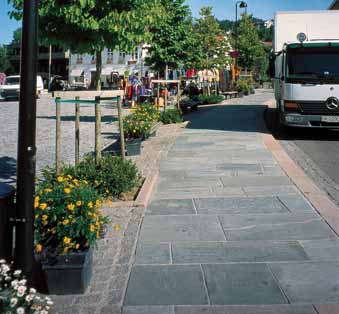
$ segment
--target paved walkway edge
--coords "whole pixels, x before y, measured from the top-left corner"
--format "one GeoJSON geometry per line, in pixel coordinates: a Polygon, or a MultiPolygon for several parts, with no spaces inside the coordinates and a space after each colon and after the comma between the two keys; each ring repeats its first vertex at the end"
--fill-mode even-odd
{"type": "MultiPolygon", "coordinates": [[[[268,131],[262,135],[264,143],[271,152],[283,170],[300,190],[308,200],[325,220],[334,231],[339,235],[339,209],[333,201],[329,198],[327,194],[318,188],[314,183],[296,163],[291,159],[277,140],[268,131]]],[[[268,108],[275,108],[275,101],[272,100],[265,103],[268,108]]]]}

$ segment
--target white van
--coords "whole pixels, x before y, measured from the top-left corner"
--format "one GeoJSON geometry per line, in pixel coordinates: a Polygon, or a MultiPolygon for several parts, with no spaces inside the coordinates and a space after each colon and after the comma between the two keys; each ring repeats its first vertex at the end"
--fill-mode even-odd
{"type": "MultiPolygon", "coordinates": [[[[20,88],[20,75],[17,75],[13,76],[7,76],[3,85],[0,86],[0,97],[4,98],[5,100],[14,98],[17,99],[19,98],[20,88]]],[[[37,76],[37,92],[36,92],[38,99],[42,93],[44,88],[43,83],[42,77],[41,76],[37,76]]]]}

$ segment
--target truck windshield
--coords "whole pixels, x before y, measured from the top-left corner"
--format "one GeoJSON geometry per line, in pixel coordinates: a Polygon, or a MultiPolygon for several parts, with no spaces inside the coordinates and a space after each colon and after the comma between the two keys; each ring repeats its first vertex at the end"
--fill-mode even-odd
{"type": "Polygon", "coordinates": [[[16,85],[20,84],[20,78],[18,77],[7,77],[5,80],[5,84],[8,85],[16,85]]]}
{"type": "Polygon", "coordinates": [[[286,67],[286,79],[290,82],[299,82],[310,81],[323,83],[324,82],[335,82],[339,83],[339,49],[336,47],[329,47],[315,48],[299,47],[301,48],[287,50],[286,67]]]}

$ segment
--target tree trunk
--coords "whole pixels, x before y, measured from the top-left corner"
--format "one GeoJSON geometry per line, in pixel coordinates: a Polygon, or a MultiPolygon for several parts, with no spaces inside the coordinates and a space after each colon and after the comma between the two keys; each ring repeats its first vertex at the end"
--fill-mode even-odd
{"type": "Polygon", "coordinates": [[[102,51],[100,50],[101,51],[96,51],[96,67],[95,82],[95,86],[97,91],[100,91],[101,89],[101,80],[102,62],[102,51]]]}

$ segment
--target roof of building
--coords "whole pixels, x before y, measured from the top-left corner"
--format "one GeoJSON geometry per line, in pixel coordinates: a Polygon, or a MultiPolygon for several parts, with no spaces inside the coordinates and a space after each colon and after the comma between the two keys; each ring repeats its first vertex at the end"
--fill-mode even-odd
{"type": "Polygon", "coordinates": [[[329,8],[331,10],[339,10],[339,0],[333,0],[329,8]]]}

